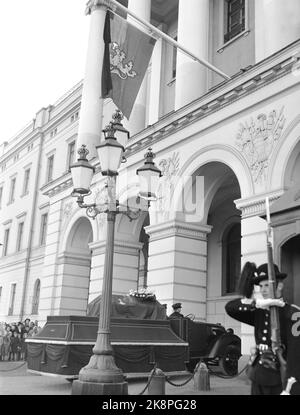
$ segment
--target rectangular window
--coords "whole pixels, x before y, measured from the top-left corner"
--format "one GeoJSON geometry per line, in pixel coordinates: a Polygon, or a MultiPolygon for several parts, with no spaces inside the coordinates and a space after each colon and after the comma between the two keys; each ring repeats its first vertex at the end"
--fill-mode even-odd
{"type": "Polygon", "coordinates": [[[79,116],[79,112],[77,112],[71,116],[71,123],[77,120],[79,116]]]}
{"type": "Polygon", "coordinates": [[[13,315],[14,309],[15,298],[16,290],[16,284],[14,283],[15,284],[11,284],[11,288],[10,301],[9,306],[8,315],[13,315]]]}
{"type": "Polygon", "coordinates": [[[70,166],[73,164],[75,156],[75,141],[71,142],[68,146],[68,168],[70,171],[70,166]]]}
{"type": "Polygon", "coordinates": [[[245,30],[245,0],[225,0],[225,24],[226,22],[225,28],[224,43],[227,42],[245,30]]]}
{"type": "Polygon", "coordinates": [[[52,155],[48,158],[47,169],[47,174],[46,181],[47,183],[51,181],[52,181],[53,175],[54,158],[54,155],[52,155]]]}
{"type": "Polygon", "coordinates": [[[22,242],[24,226],[24,222],[20,222],[18,228],[17,242],[16,251],[19,252],[21,250],[22,246],[22,242]]]}
{"type": "Polygon", "coordinates": [[[16,182],[16,177],[15,177],[11,179],[10,191],[9,198],[9,204],[13,203],[14,201],[15,192],[16,182]]]}
{"type": "MultiPolygon", "coordinates": [[[[177,47],[174,46],[173,50],[172,67],[172,79],[176,78],[177,61],[177,47]]],[[[177,36],[173,39],[176,41],[177,41],[177,36]]]]}
{"type": "Polygon", "coordinates": [[[10,229],[8,228],[7,229],[6,228],[4,233],[3,250],[3,256],[6,256],[8,252],[9,237],[10,229]]]}
{"type": "Polygon", "coordinates": [[[0,187],[0,208],[1,210],[2,203],[3,189],[3,187],[0,187]]]}
{"type": "Polygon", "coordinates": [[[30,169],[26,169],[24,173],[24,178],[23,191],[23,195],[27,194],[29,190],[29,183],[30,173],[30,169]]]}
{"type": "Polygon", "coordinates": [[[0,303],[1,305],[2,293],[2,286],[0,286],[0,303]]]}
{"type": "Polygon", "coordinates": [[[46,241],[47,227],[48,218],[48,214],[46,213],[41,216],[41,220],[40,237],[40,245],[45,245],[46,241]]]}

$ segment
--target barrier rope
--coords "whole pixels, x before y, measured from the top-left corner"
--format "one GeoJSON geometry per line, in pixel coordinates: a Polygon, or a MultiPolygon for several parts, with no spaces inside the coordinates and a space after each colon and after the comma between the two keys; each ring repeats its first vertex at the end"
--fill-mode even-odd
{"type": "MultiPolygon", "coordinates": [[[[169,384],[175,387],[182,387],[189,383],[194,377],[195,373],[196,373],[201,362],[201,360],[200,360],[195,367],[195,368],[192,374],[183,382],[178,384],[171,381],[170,376],[166,376],[165,379],[169,384]]],[[[235,378],[241,375],[246,369],[248,365],[248,363],[247,363],[244,368],[235,375],[231,376],[222,375],[215,372],[208,368],[209,373],[210,373],[217,377],[225,379],[230,379],[235,378]]],[[[156,372],[157,367],[156,364],[150,373],[147,383],[143,390],[139,393],[139,395],[143,395],[150,384],[156,372]]]]}
{"type": "Polygon", "coordinates": [[[208,367],[209,372],[215,376],[220,378],[227,379],[232,379],[237,377],[241,375],[246,369],[248,365],[248,362],[243,369],[235,375],[229,376],[231,375],[222,375],[217,373],[213,371],[208,367]]]}
{"type": "Polygon", "coordinates": [[[183,382],[184,383],[178,384],[177,384],[171,381],[169,376],[166,377],[166,381],[173,386],[177,387],[181,387],[186,385],[188,383],[193,379],[196,372],[200,363],[200,360],[195,367],[194,371],[193,372],[188,379],[183,382]]]}
{"type": "Polygon", "coordinates": [[[16,370],[22,367],[27,364],[27,362],[23,362],[22,364],[16,367],[9,369],[0,369],[0,372],[8,372],[16,370]]]}
{"type": "Polygon", "coordinates": [[[143,395],[146,390],[150,384],[155,373],[156,373],[157,366],[155,363],[155,365],[151,372],[150,373],[149,378],[145,387],[144,388],[138,395],[143,395]]]}

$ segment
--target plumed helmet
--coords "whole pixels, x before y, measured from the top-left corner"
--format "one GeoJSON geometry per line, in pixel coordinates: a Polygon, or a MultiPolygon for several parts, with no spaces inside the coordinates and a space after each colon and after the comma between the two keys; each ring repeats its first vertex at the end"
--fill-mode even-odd
{"type": "MultiPolygon", "coordinates": [[[[266,263],[264,263],[257,268],[256,274],[254,278],[253,282],[255,285],[259,285],[260,282],[269,278],[268,269],[268,264],[266,263]]],[[[274,263],[275,277],[278,282],[286,278],[288,274],[280,272],[278,266],[275,264],[274,263]]]]}
{"type": "Polygon", "coordinates": [[[181,308],[182,308],[182,303],[176,303],[172,305],[172,308],[175,310],[181,308]]]}
{"type": "Polygon", "coordinates": [[[238,291],[240,295],[241,295],[247,298],[251,298],[253,291],[255,274],[257,270],[256,264],[252,262],[246,262],[242,269],[240,278],[238,291]]]}

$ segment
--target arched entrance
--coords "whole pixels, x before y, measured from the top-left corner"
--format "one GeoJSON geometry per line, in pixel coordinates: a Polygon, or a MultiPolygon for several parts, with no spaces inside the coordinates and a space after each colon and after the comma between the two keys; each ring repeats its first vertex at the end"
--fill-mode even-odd
{"type": "Polygon", "coordinates": [[[240,275],[241,265],[241,213],[236,207],[234,201],[240,199],[241,195],[240,187],[237,178],[231,168],[222,163],[212,162],[204,166],[200,172],[205,176],[205,208],[207,212],[207,225],[211,226],[212,230],[208,236],[207,243],[207,321],[226,325],[224,309],[223,307],[229,296],[237,294],[237,287],[240,275]]]}
{"type": "Polygon", "coordinates": [[[55,314],[64,315],[86,315],[88,301],[90,280],[91,258],[91,252],[89,245],[93,240],[93,231],[90,221],[85,217],[80,217],[73,225],[66,239],[65,251],[59,255],[59,260],[58,275],[56,291],[56,300],[55,314]]]}
{"type": "Polygon", "coordinates": [[[299,272],[300,268],[300,235],[298,235],[285,242],[281,249],[281,267],[282,271],[287,273],[288,275],[284,285],[284,298],[289,302],[300,306],[300,276],[299,272]]]}

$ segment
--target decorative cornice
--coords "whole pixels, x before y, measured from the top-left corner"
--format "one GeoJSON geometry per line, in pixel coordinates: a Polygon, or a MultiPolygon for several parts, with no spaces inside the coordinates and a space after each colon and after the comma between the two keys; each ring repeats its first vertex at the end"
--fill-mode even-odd
{"type": "Polygon", "coordinates": [[[44,203],[38,207],[40,209],[38,210],[42,210],[50,206],[50,202],[48,201],[45,203],[44,203]]]}
{"type": "Polygon", "coordinates": [[[5,221],[2,223],[4,226],[6,226],[12,223],[12,219],[9,219],[5,221]]]}
{"type": "Polygon", "coordinates": [[[174,236],[184,237],[186,238],[207,241],[207,235],[212,231],[212,227],[208,225],[199,225],[177,221],[172,220],[164,223],[156,225],[152,225],[145,227],[145,231],[150,235],[150,242],[174,236]]]}
{"type": "Polygon", "coordinates": [[[67,174],[47,184],[40,189],[42,193],[43,194],[51,198],[52,197],[62,192],[67,189],[72,187],[73,183],[72,180],[70,173],[67,173],[67,174]]]}
{"type": "Polygon", "coordinates": [[[20,219],[26,216],[28,214],[26,213],[28,212],[24,211],[22,212],[15,217],[18,219],[20,219]]]}
{"type": "Polygon", "coordinates": [[[240,83],[236,76],[229,81],[221,84],[205,95],[199,98],[200,106],[174,120],[174,116],[185,110],[183,109],[172,113],[167,117],[162,118],[155,124],[149,127],[139,134],[131,138],[132,144],[129,143],[126,149],[126,157],[143,150],[150,145],[152,146],[156,143],[187,126],[220,110],[234,102],[239,100],[250,94],[292,72],[294,67],[300,60],[296,55],[285,59],[280,62],[275,64],[273,68],[266,69],[262,64],[254,66],[249,70],[249,73],[253,72],[253,78],[242,82],[246,75],[240,74],[240,83]],[[231,90],[224,91],[225,87],[229,87],[230,83],[235,84],[231,90]],[[257,69],[261,66],[261,72],[257,73],[257,69]],[[170,120],[173,119],[168,125],[167,120],[170,120]],[[209,97],[213,97],[210,101],[209,97]]]}
{"type": "Polygon", "coordinates": [[[235,202],[237,209],[241,210],[243,219],[250,217],[259,216],[264,214],[266,210],[265,202],[267,197],[269,196],[270,204],[281,197],[285,190],[277,190],[271,194],[269,193],[264,195],[254,196],[253,198],[236,200],[235,202]]]}

